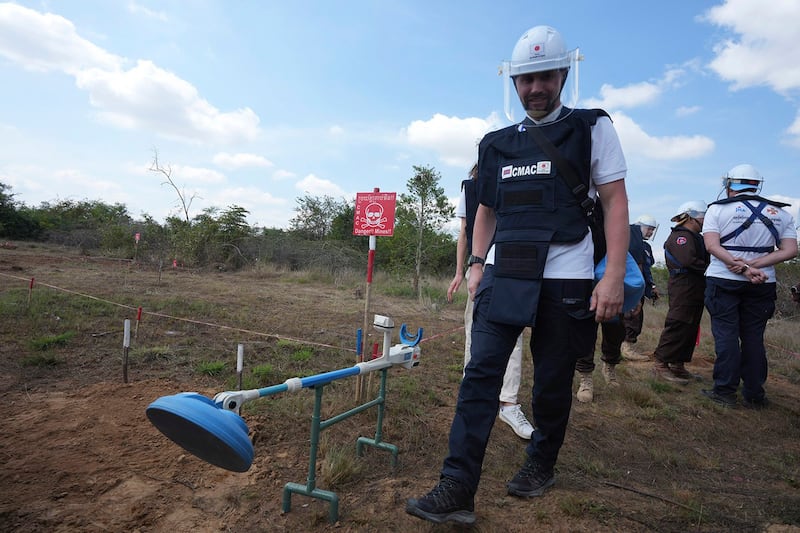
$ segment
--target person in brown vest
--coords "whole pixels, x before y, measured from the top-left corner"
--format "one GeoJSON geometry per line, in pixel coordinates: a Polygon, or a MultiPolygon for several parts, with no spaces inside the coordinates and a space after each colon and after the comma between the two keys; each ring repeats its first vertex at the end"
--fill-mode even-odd
{"type": "Polygon", "coordinates": [[[687,384],[693,375],[685,368],[685,364],[691,361],[704,308],[705,272],[711,258],[706,250],[701,232],[707,205],[700,201],[690,201],[679,206],[678,213],[670,219],[675,224],[664,244],[666,264],[669,272],[668,291],[669,307],[658,345],[654,352],[655,362],[653,372],[656,377],[675,383],[687,384]]]}

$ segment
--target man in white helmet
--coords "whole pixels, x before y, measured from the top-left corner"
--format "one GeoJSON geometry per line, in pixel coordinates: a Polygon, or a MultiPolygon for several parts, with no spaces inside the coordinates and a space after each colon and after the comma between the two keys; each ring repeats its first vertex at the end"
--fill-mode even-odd
{"type": "Polygon", "coordinates": [[[531,347],[534,370],[532,409],[535,428],[524,465],[506,486],[509,494],[522,497],[540,496],[554,484],[554,468],[568,425],[576,360],[594,347],[597,321],[606,321],[621,313],[628,235],[627,195],[625,188],[626,162],[616,133],[607,114],[601,110],[574,109],[562,104],[568,77],[576,81],[578,50],[568,50],[559,32],[547,26],[536,26],[521,36],[504,70],[527,114],[523,122],[485,135],[480,144],[478,163],[478,207],[473,233],[469,288],[474,301],[471,358],[462,380],[449,440],[449,453],[443,464],[438,484],[424,497],[408,499],[406,512],[432,522],[474,523],[474,503],[485,451],[498,408],[498,396],[508,359],[519,334],[529,325],[533,328],[531,347]],[[593,286],[595,260],[590,218],[596,194],[602,202],[607,249],[607,269],[602,279],[593,286]],[[567,180],[580,182],[578,188],[567,186],[567,180]]]}
{"type": "Polygon", "coordinates": [[[767,322],[775,311],[776,289],[775,264],[794,258],[797,254],[797,234],[793,217],[783,209],[787,204],[767,199],[758,195],[765,180],[752,165],[742,164],[735,167],[723,177],[723,189],[727,197],[710,204],[704,220],[704,239],[706,247],[712,257],[706,275],[705,303],[710,315],[716,355],[713,374],[714,383],[713,388],[702,391],[705,396],[724,406],[731,407],[737,404],[737,392],[741,383],[742,404],[746,407],[760,409],[766,407],[769,403],[764,390],[768,367],[763,339],[767,322]]]}
{"type": "MultiPolygon", "coordinates": [[[[642,243],[640,268],[645,281],[645,291],[641,301],[641,305],[634,310],[625,314],[624,318],[625,334],[625,339],[621,347],[622,356],[626,359],[633,361],[645,361],[650,358],[636,350],[635,345],[642,330],[644,321],[644,311],[643,306],[645,298],[649,299],[654,303],[659,299],[659,293],[652,276],[652,267],[655,263],[652,249],[649,243],[655,236],[659,225],[653,216],[645,214],[640,216],[632,225],[638,228],[642,243]]],[[[633,232],[630,239],[634,239],[633,232]]],[[[635,257],[638,263],[639,259],[635,257]]]]}
{"type": "Polygon", "coordinates": [[[685,364],[691,362],[704,307],[705,272],[709,262],[709,255],[706,250],[701,232],[707,207],[703,201],[692,201],[681,204],[676,215],[671,218],[675,224],[664,244],[665,258],[669,274],[668,289],[669,307],[665,320],[665,324],[653,355],[656,360],[653,371],[656,377],[673,383],[686,384],[693,378],[692,374],[685,368],[685,364]]]}

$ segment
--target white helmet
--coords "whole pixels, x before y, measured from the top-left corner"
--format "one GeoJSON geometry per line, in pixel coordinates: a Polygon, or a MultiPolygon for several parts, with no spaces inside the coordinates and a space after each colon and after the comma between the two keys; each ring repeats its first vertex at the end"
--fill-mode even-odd
{"type": "MultiPolygon", "coordinates": [[[[562,100],[562,104],[568,107],[574,107],[578,99],[577,83],[578,79],[577,62],[580,58],[578,48],[568,50],[565,41],[559,32],[550,26],[540,25],[529,29],[518,40],[513,50],[511,60],[503,62],[502,72],[504,76],[505,102],[505,113],[510,121],[515,122],[512,106],[512,92],[515,93],[513,79],[519,75],[558,69],[566,69],[570,72],[568,78],[570,85],[566,93],[567,101],[562,100]]],[[[562,97],[565,90],[562,86],[562,97]]]]}
{"type": "Polygon", "coordinates": [[[653,228],[653,232],[647,239],[649,240],[654,238],[656,233],[659,226],[655,218],[648,214],[644,214],[637,218],[637,220],[633,223],[640,226],[644,226],[653,228]]]}
{"type": "Polygon", "coordinates": [[[702,201],[689,201],[682,204],[678,209],[676,215],[671,218],[671,221],[681,224],[690,218],[699,219],[703,219],[707,210],[707,204],[702,201]]]}
{"type": "Polygon", "coordinates": [[[760,192],[764,180],[755,167],[749,164],[739,164],[731,169],[723,178],[723,187],[728,188],[734,191],[741,191],[750,189],[754,189],[756,194],[760,192]]]}
{"type": "Polygon", "coordinates": [[[524,33],[517,42],[512,53],[511,61],[506,62],[509,76],[513,77],[523,74],[558,69],[570,68],[572,55],[567,49],[566,43],[558,31],[551,27],[542,25],[533,27],[524,33]]]}

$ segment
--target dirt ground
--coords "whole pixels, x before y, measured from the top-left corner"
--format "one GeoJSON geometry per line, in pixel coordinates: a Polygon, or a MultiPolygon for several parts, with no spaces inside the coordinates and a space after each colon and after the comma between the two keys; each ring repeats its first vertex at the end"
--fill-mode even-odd
{"type": "MultiPolygon", "coordinates": [[[[462,307],[418,304],[375,294],[372,311],[395,316],[396,321],[425,327],[422,364],[415,370],[390,369],[384,440],[401,448],[398,466],[392,470],[386,453],[367,451],[359,474],[339,487],[339,522],[328,523],[328,503],[294,495],[291,512],[282,513],[282,488],[288,482],[305,484],[308,469],[310,402],[313,393],[305,390],[244,414],[256,452],[252,467],[245,473],[230,472],[205,463],[173,444],[148,422],[144,409],[158,397],[194,390],[210,397],[225,388],[225,379],[199,376],[185,365],[133,365],[127,385],[120,378],[119,336],[83,333],[79,350],[64,353],[68,363],[50,368],[31,368],[20,364],[29,335],[5,310],[0,328],[0,394],[7,408],[0,425],[0,531],[50,532],[329,531],[452,531],[451,527],[429,525],[404,513],[405,498],[422,495],[433,485],[447,446],[446,439],[456,397],[463,336],[462,307]],[[406,394],[423,404],[422,414],[406,417],[392,409],[392,399],[406,394]],[[393,375],[412,371],[415,381],[393,375]]],[[[772,373],[767,386],[774,405],[767,411],[724,410],[700,398],[699,389],[709,383],[714,355],[697,353],[692,368],[702,380],[683,389],[651,385],[647,363],[628,363],[620,370],[623,386],[616,392],[599,383],[594,404],[574,404],[570,427],[558,466],[556,486],[542,498],[525,501],[508,496],[503,488],[524,457],[524,443],[501,424],[493,433],[476,502],[477,531],[767,531],[775,533],[800,531],[800,396],[796,375],[772,373]]],[[[35,250],[0,250],[0,298],[25,285],[27,279],[110,300],[124,294],[169,298],[205,299],[221,306],[261,294],[248,308],[237,327],[302,339],[312,335],[332,345],[343,345],[362,321],[364,302],[357,289],[321,283],[288,283],[281,275],[173,272],[156,282],[154,272],[35,250]]],[[[164,332],[178,330],[199,352],[222,336],[229,345],[236,337],[228,330],[208,332],[204,325],[176,322],[142,336],[154,344],[171,342],[164,332]]],[[[375,416],[364,413],[337,425],[325,442],[327,447],[349,447],[359,435],[373,436],[375,416]]],[[[530,377],[524,378],[521,392],[530,387],[530,377]]],[[[797,371],[790,353],[787,365],[797,371]]],[[[339,392],[352,386],[343,380],[339,392]]],[[[519,401],[530,401],[529,390],[519,401]]]]}

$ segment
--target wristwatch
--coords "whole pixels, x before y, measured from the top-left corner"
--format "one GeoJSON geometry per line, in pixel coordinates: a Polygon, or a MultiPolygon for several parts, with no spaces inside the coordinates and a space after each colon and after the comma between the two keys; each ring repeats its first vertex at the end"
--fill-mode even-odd
{"type": "Polygon", "coordinates": [[[469,255],[467,262],[467,266],[470,267],[474,264],[478,264],[483,265],[485,264],[485,259],[481,257],[473,255],[469,255]]]}

